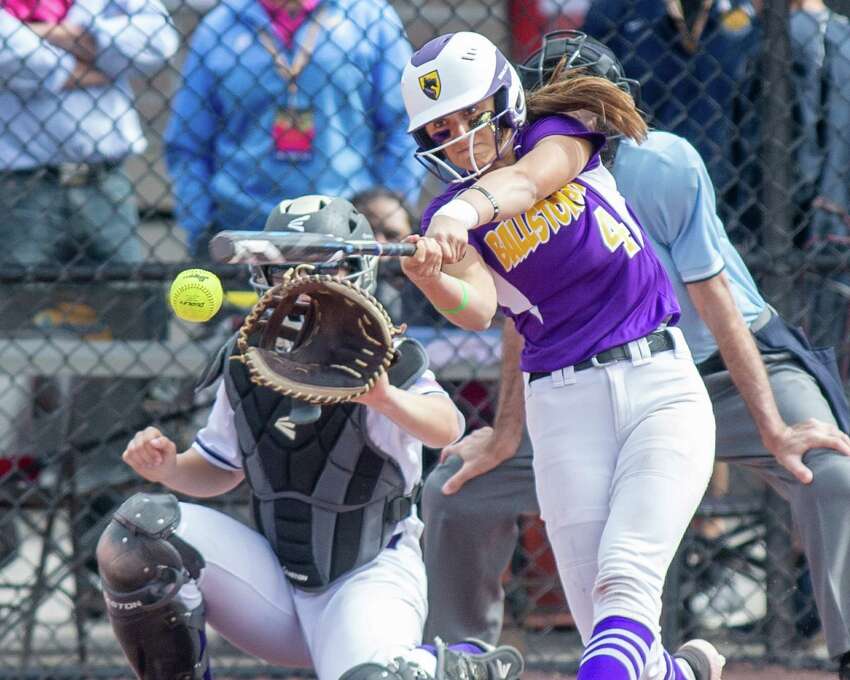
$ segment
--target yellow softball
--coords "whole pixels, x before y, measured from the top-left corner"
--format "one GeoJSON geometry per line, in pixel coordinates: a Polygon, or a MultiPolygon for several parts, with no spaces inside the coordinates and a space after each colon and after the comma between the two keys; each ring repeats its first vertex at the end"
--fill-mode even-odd
{"type": "Polygon", "coordinates": [[[171,285],[169,296],[170,303],[176,315],[183,320],[199,323],[208,321],[216,314],[222,305],[223,297],[223,290],[220,280],[214,273],[201,269],[189,269],[179,273],[171,285]]]}

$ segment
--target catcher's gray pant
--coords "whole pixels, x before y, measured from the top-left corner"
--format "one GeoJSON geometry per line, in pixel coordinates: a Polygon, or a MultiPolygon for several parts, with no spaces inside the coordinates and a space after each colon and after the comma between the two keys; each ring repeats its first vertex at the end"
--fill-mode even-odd
{"type": "MultiPolygon", "coordinates": [[[[535,497],[530,444],[526,438],[517,456],[479,478],[469,481],[456,495],[444,496],[440,490],[443,483],[461,466],[456,457],[437,467],[426,480],[422,500],[426,570],[429,581],[429,615],[424,638],[438,635],[448,640],[473,636],[495,643],[501,632],[504,594],[500,578],[512,555],[517,538],[517,518],[519,514],[540,512],[535,497]]],[[[809,486],[798,483],[764,448],[748,410],[726,371],[704,377],[713,405],[717,424],[716,459],[743,465],[759,474],[790,502],[795,524],[799,529],[812,577],[814,592],[830,655],[835,658],[850,650],[850,523],[845,519],[850,502],[850,459],[831,450],[812,450],[805,455],[805,463],[813,470],[814,480],[809,486]]],[[[814,379],[793,360],[765,357],[771,385],[782,416],[790,424],[812,417],[834,424],[831,411],[814,379]]]]}

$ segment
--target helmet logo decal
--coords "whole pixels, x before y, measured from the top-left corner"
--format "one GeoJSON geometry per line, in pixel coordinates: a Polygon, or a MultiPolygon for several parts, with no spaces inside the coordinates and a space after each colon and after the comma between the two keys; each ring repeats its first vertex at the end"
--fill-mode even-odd
{"type": "Polygon", "coordinates": [[[441,91],[441,83],[439,74],[437,70],[433,70],[419,77],[418,82],[423,93],[432,100],[436,100],[439,98],[441,91]]]}
{"type": "Polygon", "coordinates": [[[287,224],[287,228],[301,232],[304,232],[304,223],[309,219],[310,215],[308,214],[295,218],[287,224]]]}

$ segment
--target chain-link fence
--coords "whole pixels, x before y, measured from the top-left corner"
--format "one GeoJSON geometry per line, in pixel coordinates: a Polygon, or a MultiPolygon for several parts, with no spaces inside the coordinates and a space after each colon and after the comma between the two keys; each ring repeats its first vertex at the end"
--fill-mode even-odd
{"type": "MultiPolygon", "coordinates": [[[[118,503],[143,486],[119,456],[136,430],[153,423],[185,449],[205,421],[214,394],[193,392],[194,380],[237,326],[253,299],[244,272],[208,263],[205,250],[210,235],[221,229],[257,229],[279,199],[317,193],[354,197],[386,239],[402,238],[439,185],[415,162],[397,81],[411,50],[439,33],[469,29],[485,34],[516,60],[528,56],[546,30],[581,27],[613,48],[640,87],[640,103],[654,126],[685,136],[701,152],[716,188],[719,215],[770,302],[819,344],[835,346],[844,380],[849,371],[847,247],[850,237],[850,24],[821,3],[651,0],[397,0],[190,0],[163,8],[154,0],[2,0],[0,58],[0,237],[0,677],[126,677],[128,672],[105,617],[93,555],[96,540],[118,503]],[[175,319],[166,305],[167,286],[179,270],[200,263],[221,273],[228,294],[222,311],[207,325],[190,325],[175,319]]],[[[796,667],[828,663],[808,569],[785,504],[753,477],[719,464],[707,496],[668,575],[663,625],[670,644],[697,635],[719,641],[728,657],[776,661],[796,667]]],[[[520,645],[536,668],[573,669],[581,651],[538,517],[523,518],[514,559],[505,575],[506,638],[520,645]]],[[[438,377],[453,393],[471,428],[492,422],[498,386],[499,330],[474,335],[451,328],[431,312],[391,262],[384,269],[378,294],[425,344],[438,377]]],[[[261,665],[211,634],[215,666],[235,675],[253,675],[261,665]]],[[[246,493],[240,489],[215,502],[250,524],[246,493]]]]}

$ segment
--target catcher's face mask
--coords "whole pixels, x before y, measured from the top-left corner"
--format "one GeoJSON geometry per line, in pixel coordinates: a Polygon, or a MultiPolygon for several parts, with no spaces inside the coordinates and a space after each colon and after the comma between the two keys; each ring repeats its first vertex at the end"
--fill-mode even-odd
{"type": "MultiPolygon", "coordinates": [[[[373,292],[376,273],[378,257],[358,257],[335,262],[333,261],[317,265],[312,265],[314,273],[330,275],[357,285],[369,292],[373,292]],[[366,269],[354,268],[359,265],[358,260],[365,261],[366,269]]],[[[250,266],[250,283],[257,293],[261,296],[272,287],[281,283],[287,274],[296,268],[291,265],[259,265],[250,266]]]]}
{"type": "MultiPolygon", "coordinates": [[[[302,234],[324,235],[345,240],[374,240],[374,234],[368,220],[346,199],[322,195],[308,195],[281,201],[269,215],[263,231],[302,234]]],[[[341,265],[347,268],[345,279],[371,293],[375,290],[378,258],[373,256],[347,256],[341,251],[337,251],[323,263],[310,262],[312,272],[336,276],[341,265]]],[[[267,265],[254,266],[250,268],[252,285],[262,296],[274,283],[275,277],[302,265],[298,261],[292,261],[282,265],[271,266],[267,265]]]]}

